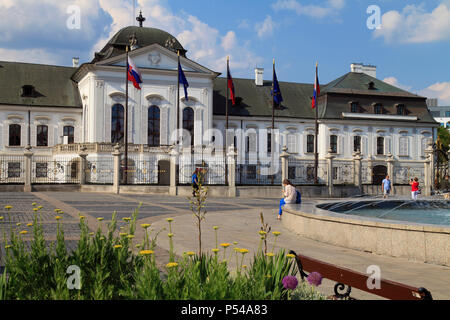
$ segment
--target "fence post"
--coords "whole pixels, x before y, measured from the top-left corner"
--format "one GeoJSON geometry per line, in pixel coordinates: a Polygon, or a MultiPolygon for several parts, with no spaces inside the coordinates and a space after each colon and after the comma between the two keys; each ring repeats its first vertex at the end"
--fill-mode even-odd
{"type": "Polygon", "coordinates": [[[388,157],[387,162],[387,174],[389,175],[391,182],[391,186],[393,194],[395,192],[394,185],[395,181],[394,172],[394,167],[395,161],[393,156],[390,152],[387,157],[388,157]]]}
{"type": "Polygon", "coordinates": [[[331,147],[328,151],[328,153],[325,157],[327,161],[327,179],[328,191],[329,197],[332,197],[334,192],[333,191],[333,160],[334,156],[332,153],[331,147]]]}
{"type": "Polygon", "coordinates": [[[32,146],[28,145],[25,148],[24,154],[25,160],[25,173],[24,188],[24,192],[32,192],[31,177],[32,179],[32,160],[33,152],[31,152],[31,147],[32,146]]]}
{"type": "Polygon", "coordinates": [[[282,185],[284,180],[287,179],[288,179],[289,173],[289,166],[288,168],[289,156],[288,149],[285,145],[282,150],[283,151],[280,156],[281,160],[281,185],[282,185]]]}
{"type": "Polygon", "coordinates": [[[358,150],[357,152],[353,154],[354,166],[354,183],[357,188],[358,186],[359,193],[362,194],[362,164],[361,160],[362,160],[360,151],[358,150]]]}
{"type": "Polygon", "coordinates": [[[119,194],[120,190],[120,159],[122,154],[120,151],[120,147],[118,143],[114,146],[114,150],[112,154],[114,158],[114,168],[113,193],[118,194],[119,194]]]}
{"type": "Polygon", "coordinates": [[[425,151],[426,156],[425,165],[425,196],[429,196],[431,195],[431,191],[434,183],[434,158],[433,156],[434,152],[432,144],[433,144],[432,140],[431,139],[427,142],[428,146],[425,151]]]}
{"type": "Polygon", "coordinates": [[[80,164],[80,185],[82,185],[86,184],[86,166],[88,153],[86,152],[87,148],[84,146],[83,145],[80,149],[79,155],[81,159],[80,164]]]}
{"type": "Polygon", "coordinates": [[[230,145],[228,149],[227,157],[228,177],[228,196],[231,197],[236,197],[236,158],[237,154],[233,145],[230,145]]]}
{"type": "Polygon", "coordinates": [[[174,146],[170,151],[170,180],[169,195],[177,195],[177,166],[179,157],[178,146],[174,146]]]}

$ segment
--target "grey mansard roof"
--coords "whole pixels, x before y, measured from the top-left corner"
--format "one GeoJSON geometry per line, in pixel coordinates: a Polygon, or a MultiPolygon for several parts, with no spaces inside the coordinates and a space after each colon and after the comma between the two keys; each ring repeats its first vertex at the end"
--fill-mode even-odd
{"type": "Polygon", "coordinates": [[[39,106],[58,107],[81,108],[82,106],[77,84],[70,78],[77,68],[24,63],[0,61],[0,105],[16,105],[39,106]],[[22,97],[22,86],[29,85],[33,86],[35,90],[32,97],[22,97]]]}

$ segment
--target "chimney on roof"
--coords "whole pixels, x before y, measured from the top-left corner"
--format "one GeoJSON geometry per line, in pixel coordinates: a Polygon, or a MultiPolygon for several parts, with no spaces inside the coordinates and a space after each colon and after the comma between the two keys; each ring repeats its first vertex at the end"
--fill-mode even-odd
{"type": "Polygon", "coordinates": [[[263,86],[263,80],[264,72],[264,68],[255,68],[255,82],[256,86],[263,86]]]}
{"type": "Polygon", "coordinates": [[[351,66],[351,72],[360,73],[364,73],[375,78],[376,78],[376,66],[370,65],[365,65],[361,63],[352,63],[351,66]]]}
{"type": "Polygon", "coordinates": [[[74,68],[78,68],[79,64],[79,58],[77,57],[73,57],[72,60],[73,66],[74,68]]]}

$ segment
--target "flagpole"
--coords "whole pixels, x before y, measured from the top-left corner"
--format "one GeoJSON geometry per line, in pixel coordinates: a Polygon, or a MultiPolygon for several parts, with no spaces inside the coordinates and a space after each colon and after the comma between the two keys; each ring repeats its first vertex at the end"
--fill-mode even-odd
{"type": "MultiPolygon", "coordinates": [[[[275,59],[273,59],[273,72],[272,91],[272,122],[271,139],[270,144],[271,142],[271,152],[272,164],[274,161],[274,147],[273,149],[274,143],[274,139],[275,119],[274,121],[275,113],[275,94],[274,90],[275,72],[275,59]]],[[[273,186],[274,182],[274,176],[272,173],[271,178],[271,183],[273,186]]]]}
{"type": "Polygon", "coordinates": [[[128,71],[129,67],[128,60],[129,52],[128,54],[129,48],[127,44],[126,49],[126,81],[125,85],[126,89],[125,104],[124,125],[124,148],[125,146],[124,155],[125,159],[124,170],[124,184],[127,184],[128,180],[127,178],[128,168],[128,71]]]}
{"type": "Polygon", "coordinates": [[[228,86],[229,78],[229,56],[227,56],[227,71],[226,94],[226,121],[225,140],[225,145],[227,149],[228,147],[228,137],[229,119],[229,109],[228,111],[229,105],[229,90],[228,86]]]}
{"type": "Polygon", "coordinates": [[[180,119],[179,110],[180,106],[179,102],[180,98],[180,94],[179,90],[180,84],[180,54],[178,49],[177,51],[178,59],[178,63],[177,70],[178,68],[177,79],[177,102],[176,107],[177,105],[177,112],[176,110],[177,116],[177,123],[176,127],[177,133],[177,145],[179,145],[180,141],[179,125],[180,119]]]}
{"type": "MultiPolygon", "coordinates": [[[[315,161],[314,172],[315,170],[314,179],[314,183],[318,185],[318,136],[319,132],[318,119],[318,93],[315,102],[315,161]]],[[[318,62],[316,62],[316,72],[315,85],[314,85],[316,88],[318,75],[317,76],[318,68],[318,62]]],[[[317,88],[314,89],[317,90],[317,88]]]]}

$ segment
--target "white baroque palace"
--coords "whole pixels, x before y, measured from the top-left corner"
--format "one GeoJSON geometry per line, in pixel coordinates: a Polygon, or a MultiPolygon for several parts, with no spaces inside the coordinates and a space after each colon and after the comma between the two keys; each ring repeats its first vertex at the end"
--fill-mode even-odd
{"type": "MultiPolygon", "coordinates": [[[[315,116],[310,104],[314,84],[279,82],[284,101],[275,111],[275,128],[280,134],[280,139],[273,139],[266,130],[272,127],[271,81],[263,81],[263,69],[255,69],[255,79],[233,79],[237,97],[234,107],[229,100],[229,134],[225,135],[226,78],[188,58],[186,51],[174,37],[159,29],[140,27],[126,27],[119,31],[91,61],[80,66],[64,67],[0,61],[0,153],[2,160],[2,174],[19,167],[10,157],[23,155],[25,146],[30,145],[35,156],[51,159],[67,159],[67,166],[82,152],[87,152],[91,183],[110,173],[113,146],[118,143],[123,144],[124,132],[126,46],[131,35],[137,37],[137,47],[128,53],[142,74],[143,82],[139,91],[129,82],[128,125],[129,158],[132,162],[149,161],[152,174],[141,181],[137,174],[132,179],[137,183],[157,183],[162,161],[170,160],[169,147],[177,140],[176,129],[181,127],[192,141],[192,145],[202,150],[202,162],[209,162],[211,168],[220,167],[209,152],[214,148],[221,151],[224,141],[236,147],[238,163],[248,164],[260,154],[270,154],[274,147],[278,150],[285,146],[290,155],[289,177],[298,183],[310,183],[315,149],[315,116]],[[182,87],[177,95],[177,53],[181,54],[181,64],[189,83],[187,101],[182,87]]],[[[417,175],[423,178],[426,145],[430,139],[435,140],[438,125],[428,111],[425,98],[394,87],[377,79],[375,67],[352,64],[351,72],[321,87],[318,110],[319,127],[318,146],[319,158],[321,162],[330,153],[338,164],[333,174],[336,181],[352,183],[352,162],[356,151],[362,156],[362,182],[367,184],[376,183],[387,172],[386,160],[395,161],[395,183],[406,184],[409,177],[417,175]]],[[[35,183],[38,172],[51,171],[48,166],[39,165],[36,159],[33,165],[35,183]]],[[[180,176],[180,182],[189,183],[192,167],[180,176]]],[[[224,173],[215,174],[216,183],[224,183],[224,173]]],[[[254,168],[244,174],[251,180],[254,168]]],[[[237,181],[243,183],[246,178],[241,176],[237,181]]],[[[162,167],[169,168],[166,162],[162,167]]]]}

